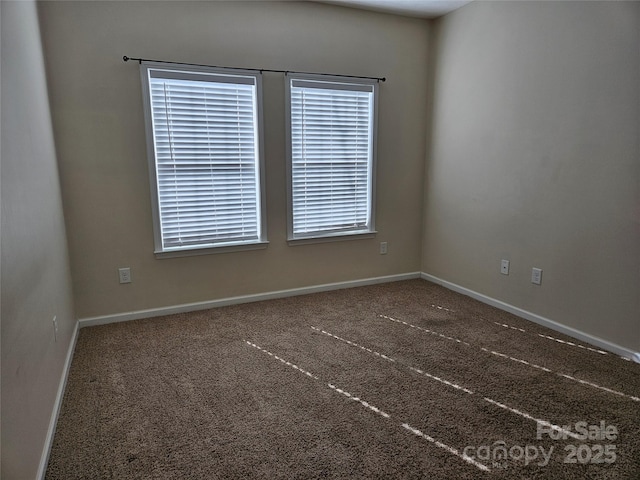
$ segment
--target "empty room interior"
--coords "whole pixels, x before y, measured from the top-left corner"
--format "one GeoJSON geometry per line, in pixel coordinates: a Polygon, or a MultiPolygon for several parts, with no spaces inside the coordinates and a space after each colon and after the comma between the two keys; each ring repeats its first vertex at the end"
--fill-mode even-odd
{"type": "Polygon", "coordinates": [[[309,1],[27,1],[1,1],[1,478],[6,479],[139,478],[503,478],[638,479],[640,473],[640,1],[313,2],[309,1]]]}

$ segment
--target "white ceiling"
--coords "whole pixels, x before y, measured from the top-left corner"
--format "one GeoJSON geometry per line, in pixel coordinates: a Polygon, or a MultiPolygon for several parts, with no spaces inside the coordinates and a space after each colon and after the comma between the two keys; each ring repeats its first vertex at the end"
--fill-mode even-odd
{"type": "Polygon", "coordinates": [[[436,18],[459,8],[473,0],[316,0],[322,3],[327,3],[349,7],[397,14],[422,18],[436,18]]]}

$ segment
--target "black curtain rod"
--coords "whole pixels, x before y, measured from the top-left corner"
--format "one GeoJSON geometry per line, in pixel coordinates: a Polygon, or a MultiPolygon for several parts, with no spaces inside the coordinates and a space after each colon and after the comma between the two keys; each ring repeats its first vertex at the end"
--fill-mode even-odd
{"type": "Polygon", "coordinates": [[[295,71],[271,69],[242,68],[238,67],[224,67],[209,65],[198,64],[166,61],[129,57],[125,55],[122,60],[126,62],[130,60],[136,61],[140,64],[143,62],[151,62],[172,64],[177,65],[196,66],[200,67],[223,68],[237,70],[254,71],[265,72],[284,73],[285,75],[289,73],[315,75],[340,77],[373,80],[385,82],[387,77],[371,77],[365,76],[341,75],[322,73],[318,73],[295,71]]]}

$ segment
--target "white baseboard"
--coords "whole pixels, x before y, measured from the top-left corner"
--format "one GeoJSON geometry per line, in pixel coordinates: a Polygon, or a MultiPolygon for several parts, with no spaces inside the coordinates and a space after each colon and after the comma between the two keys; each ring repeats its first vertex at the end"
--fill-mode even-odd
{"type": "Polygon", "coordinates": [[[512,305],[477,292],[429,274],[422,272],[420,276],[423,279],[440,285],[446,288],[471,297],[481,302],[495,307],[556,331],[599,347],[628,359],[632,360],[637,363],[640,363],[640,352],[637,352],[608,341],[554,321],[512,305]]]}
{"type": "Polygon", "coordinates": [[[420,278],[420,272],[408,273],[326,284],[248,295],[227,298],[216,300],[149,309],[81,319],[79,321],[80,328],[140,319],[215,308],[224,306],[268,300],[348,288],[420,278]]]}
{"type": "Polygon", "coordinates": [[[71,364],[79,331],[79,322],[76,322],[70,343],[68,349],[53,408],[42,454],[36,478],[40,480],[44,480],[55,433],[57,423],[65,391],[71,364]]]}

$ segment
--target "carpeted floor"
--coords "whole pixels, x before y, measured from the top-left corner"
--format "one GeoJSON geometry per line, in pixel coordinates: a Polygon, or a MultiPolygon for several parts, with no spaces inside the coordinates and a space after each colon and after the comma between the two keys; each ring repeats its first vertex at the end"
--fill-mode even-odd
{"type": "Polygon", "coordinates": [[[47,471],[46,479],[184,479],[286,478],[581,479],[640,479],[640,365],[421,280],[413,280],[81,329],[47,471]],[[580,438],[585,430],[592,438],[580,438]]]}

